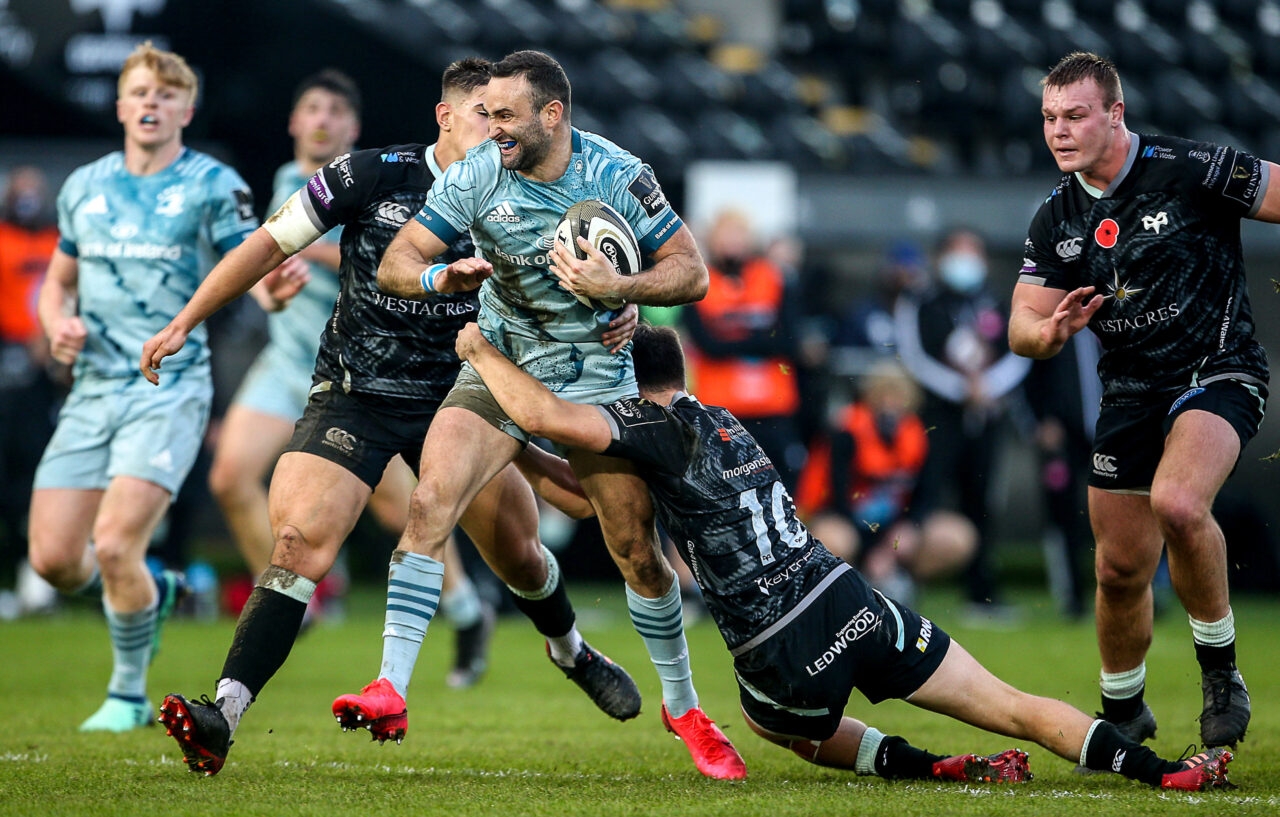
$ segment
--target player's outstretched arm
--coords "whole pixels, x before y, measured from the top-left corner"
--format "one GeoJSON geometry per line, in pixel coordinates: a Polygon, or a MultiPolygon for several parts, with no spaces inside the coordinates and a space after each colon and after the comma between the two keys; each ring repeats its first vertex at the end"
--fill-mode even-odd
{"type": "Polygon", "coordinates": [[[377,284],[380,290],[399,297],[421,299],[438,294],[475,290],[492,272],[492,265],[480,258],[465,258],[447,265],[430,261],[448,249],[446,243],[414,218],[406,223],[387,247],[377,270],[377,284]]]}
{"type": "Polygon", "coordinates": [[[1009,344],[1013,352],[1021,356],[1036,359],[1046,359],[1057,354],[1070,337],[1085,327],[1104,301],[1102,295],[1094,295],[1094,287],[1082,287],[1069,292],[1020,282],[1014,288],[1009,326],[1009,344]]]}
{"type": "Polygon", "coordinates": [[[286,308],[291,300],[310,282],[311,278],[307,264],[300,254],[288,258],[250,288],[249,293],[266,312],[277,312],[286,308]]]}
{"type": "Polygon", "coordinates": [[[603,452],[613,440],[608,423],[595,406],[574,404],[557,397],[540,382],[517,367],[489,343],[480,332],[477,324],[469,323],[459,333],[454,347],[460,359],[472,363],[502,408],[517,425],[532,435],[544,437],[558,443],[597,452],[603,452]]]}
{"type": "Polygon", "coordinates": [[[59,249],[55,249],[38,296],[37,314],[50,344],[51,355],[58,361],[69,365],[74,363],[84,345],[87,335],[87,330],[82,320],[75,314],[78,290],[78,264],[77,259],[59,249]]]}
{"type": "Polygon", "coordinates": [[[155,385],[159,382],[157,371],[163,359],[179,351],[183,346],[189,333],[212,314],[247,291],[257,282],[282,263],[286,257],[274,238],[265,227],[260,227],[248,236],[245,241],[225,255],[206,277],[190,300],[168,325],[144,344],[140,361],[140,368],[146,378],[155,385]]]}

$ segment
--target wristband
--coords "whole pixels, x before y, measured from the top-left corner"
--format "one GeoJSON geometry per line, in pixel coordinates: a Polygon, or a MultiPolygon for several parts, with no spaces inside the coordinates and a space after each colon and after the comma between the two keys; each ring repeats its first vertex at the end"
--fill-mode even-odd
{"type": "Polygon", "coordinates": [[[423,270],[421,274],[420,281],[422,287],[427,294],[439,294],[434,285],[434,281],[437,274],[447,269],[447,264],[437,263],[423,270]]]}

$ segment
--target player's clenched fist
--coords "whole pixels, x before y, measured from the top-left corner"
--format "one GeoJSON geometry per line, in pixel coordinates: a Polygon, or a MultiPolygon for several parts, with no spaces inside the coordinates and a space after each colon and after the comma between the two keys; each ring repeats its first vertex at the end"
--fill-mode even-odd
{"type": "Polygon", "coordinates": [[[52,356],[58,361],[69,365],[74,364],[86,341],[87,331],[82,320],[76,316],[68,316],[61,319],[56,325],[50,335],[50,347],[52,356]]]}

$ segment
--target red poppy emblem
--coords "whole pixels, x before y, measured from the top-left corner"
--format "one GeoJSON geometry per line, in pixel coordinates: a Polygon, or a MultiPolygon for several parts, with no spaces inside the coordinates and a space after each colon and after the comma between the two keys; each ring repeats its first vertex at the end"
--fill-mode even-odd
{"type": "Polygon", "coordinates": [[[1102,221],[1095,231],[1095,240],[1101,246],[1108,249],[1114,247],[1118,239],[1119,227],[1115,220],[1108,218],[1102,221]]]}

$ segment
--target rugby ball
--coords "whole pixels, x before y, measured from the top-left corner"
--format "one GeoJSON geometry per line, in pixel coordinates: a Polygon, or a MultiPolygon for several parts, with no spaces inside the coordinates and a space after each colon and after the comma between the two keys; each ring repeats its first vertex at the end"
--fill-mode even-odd
{"type": "MultiPolygon", "coordinates": [[[[630,225],[614,208],[599,200],[585,200],[572,205],[564,214],[556,229],[555,238],[568,247],[581,260],[587,256],[574,239],[582,237],[609,259],[619,274],[630,276],[641,270],[641,255],[638,242],[630,225]]],[[[601,300],[575,295],[580,302],[596,311],[612,311],[624,306],[622,300],[601,300]]]]}

